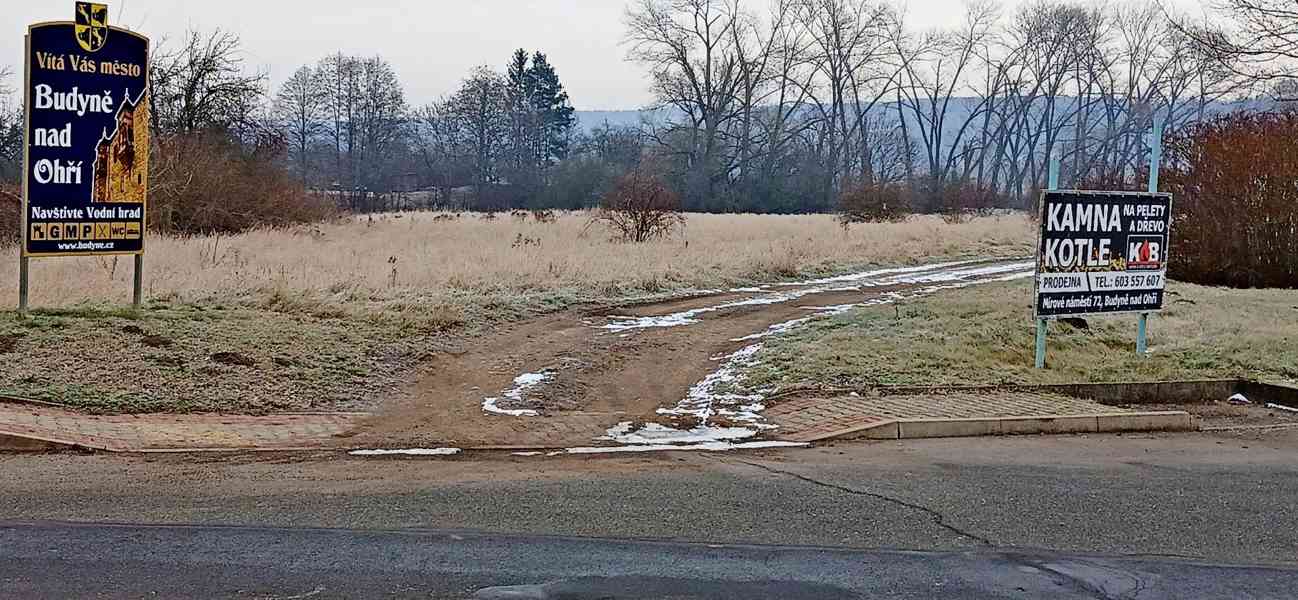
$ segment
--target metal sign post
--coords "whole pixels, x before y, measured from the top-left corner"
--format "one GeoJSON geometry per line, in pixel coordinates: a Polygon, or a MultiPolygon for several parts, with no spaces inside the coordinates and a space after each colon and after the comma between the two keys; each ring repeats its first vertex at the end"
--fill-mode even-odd
{"type": "MultiPolygon", "coordinates": [[[[1157,194],[1162,148],[1163,123],[1154,123],[1150,148],[1150,170],[1148,180],[1148,192],[1157,194]]],[[[1141,313],[1138,318],[1138,326],[1136,346],[1136,354],[1142,357],[1147,356],[1147,334],[1149,313],[1141,313]]]]}
{"type": "Polygon", "coordinates": [[[133,308],[137,309],[141,308],[142,302],[143,261],[143,254],[136,254],[134,258],[133,291],[133,298],[132,302],[133,308]]]}
{"type": "Polygon", "coordinates": [[[19,266],[19,305],[18,309],[19,315],[25,317],[28,312],[29,280],[29,258],[25,256],[21,256],[19,266]]]}
{"type": "MultiPolygon", "coordinates": [[[[1035,350],[1035,368],[1044,370],[1046,363],[1048,323],[1046,319],[1037,318],[1035,350]]],[[[1049,164],[1047,190],[1057,190],[1059,184],[1060,160],[1056,157],[1052,157],[1049,164]]]]}

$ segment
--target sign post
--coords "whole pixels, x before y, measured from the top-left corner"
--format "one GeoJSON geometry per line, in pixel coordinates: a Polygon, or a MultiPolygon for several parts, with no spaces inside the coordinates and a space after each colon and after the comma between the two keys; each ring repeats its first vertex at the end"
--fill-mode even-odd
{"type": "Polygon", "coordinates": [[[25,126],[22,242],[20,259],[19,312],[25,314],[29,306],[29,262],[31,258],[65,256],[135,255],[133,302],[138,307],[141,302],[149,154],[148,39],[133,32],[108,25],[108,7],[101,3],[75,2],[75,20],[40,23],[29,26],[26,41],[24,97],[25,126]]]}
{"type": "MultiPolygon", "coordinates": [[[[1035,369],[1044,369],[1046,365],[1048,323],[1046,319],[1038,317],[1036,320],[1035,369]]],[[[1057,190],[1059,185],[1060,161],[1057,157],[1052,157],[1049,163],[1047,190],[1057,190]]],[[[1040,268],[1038,265],[1038,276],[1034,279],[1037,283],[1039,289],[1039,276],[1040,268]]]]}
{"type": "MultiPolygon", "coordinates": [[[[1158,193],[1158,183],[1162,149],[1163,125],[1160,121],[1154,125],[1150,142],[1150,170],[1148,180],[1148,193],[1153,194],[1158,193]]],[[[1142,357],[1147,356],[1147,333],[1149,313],[1140,313],[1138,324],[1136,350],[1137,354],[1142,357]]]]}

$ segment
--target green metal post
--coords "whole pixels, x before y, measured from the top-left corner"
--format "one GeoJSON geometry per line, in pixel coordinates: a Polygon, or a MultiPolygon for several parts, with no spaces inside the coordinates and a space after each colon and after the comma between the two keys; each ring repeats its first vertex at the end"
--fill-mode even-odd
{"type": "MultiPolygon", "coordinates": [[[[1157,194],[1162,148],[1163,123],[1154,123],[1150,148],[1150,168],[1148,182],[1148,192],[1157,194]]],[[[1138,326],[1136,346],[1136,353],[1142,357],[1147,356],[1147,334],[1149,313],[1141,313],[1138,318],[1138,326]]]]}
{"type": "MultiPolygon", "coordinates": [[[[1040,369],[1044,369],[1046,365],[1046,360],[1048,325],[1047,319],[1037,319],[1035,347],[1035,368],[1040,369]]],[[[1049,190],[1058,190],[1059,182],[1060,162],[1058,158],[1051,158],[1049,165],[1047,188],[1049,190]]]]}

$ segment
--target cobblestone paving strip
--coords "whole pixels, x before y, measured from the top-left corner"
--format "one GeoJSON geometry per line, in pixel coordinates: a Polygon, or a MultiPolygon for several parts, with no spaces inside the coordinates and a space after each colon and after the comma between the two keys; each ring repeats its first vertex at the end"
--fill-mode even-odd
{"type": "Polygon", "coordinates": [[[779,426],[773,433],[773,437],[794,441],[815,439],[834,433],[899,419],[940,419],[1022,417],[1054,415],[1058,416],[1128,412],[1118,408],[1064,395],[1028,392],[972,392],[954,391],[913,394],[885,394],[873,393],[855,396],[811,397],[796,398],[770,406],[764,414],[769,421],[779,426]]]}
{"type": "Polygon", "coordinates": [[[203,414],[193,415],[89,415],[50,406],[0,402],[0,433],[51,440],[79,445],[89,448],[117,451],[181,449],[227,449],[328,448],[335,444],[335,438],[349,431],[367,415],[359,413],[282,414],[270,416],[222,415],[203,414]]]}

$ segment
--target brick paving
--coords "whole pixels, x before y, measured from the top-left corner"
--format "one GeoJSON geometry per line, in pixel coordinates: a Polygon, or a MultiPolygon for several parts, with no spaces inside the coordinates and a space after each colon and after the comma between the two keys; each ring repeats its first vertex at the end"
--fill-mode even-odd
{"type": "MultiPolygon", "coordinates": [[[[271,449],[332,448],[368,445],[372,440],[346,437],[371,416],[363,413],[289,414],[266,416],[220,415],[90,415],[51,406],[0,401],[0,434],[14,434],[114,451],[189,449],[271,449]]],[[[1067,396],[1032,392],[973,392],[953,391],[919,393],[797,398],[773,404],[762,414],[779,428],[766,432],[769,438],[792,441],[809,441],[898,419],[1004,417],[1086,414],[1125,412],[1118,408],[1067,396]]],[[[608,427],[622,419],[622,415],[594,413],[575,413],[537,418],[500,417],[504,427],[491,438],[444,440],[457,447],[539,447],[554,448],[595,445],[608,427]]]]}
{"type": "Polygon", "coordinates": [[[14,434],[108,450],[225,449],[327,448],[334,444],[335,437],[350,430],[367,415],[356,413],[315,414],[289,414],[269,416],[215,415],[88,415],[51,406],[0,402],[0,434],[14,434]]]}
{"type": "Polygon", "coordinates": [[[1028,392],[990,392],[942,391],[913,394],[872,393],[867,395],[799,398],[773,405],[763,413],[770,422],[778,426],[772,437],[793,441],[810,441],[850,429],[862,429],[873,424],[903,419],[1026,417],[1031,416],[1090,414],[1126,412],[1118,408],[1064,395],[1028,392]]]}

